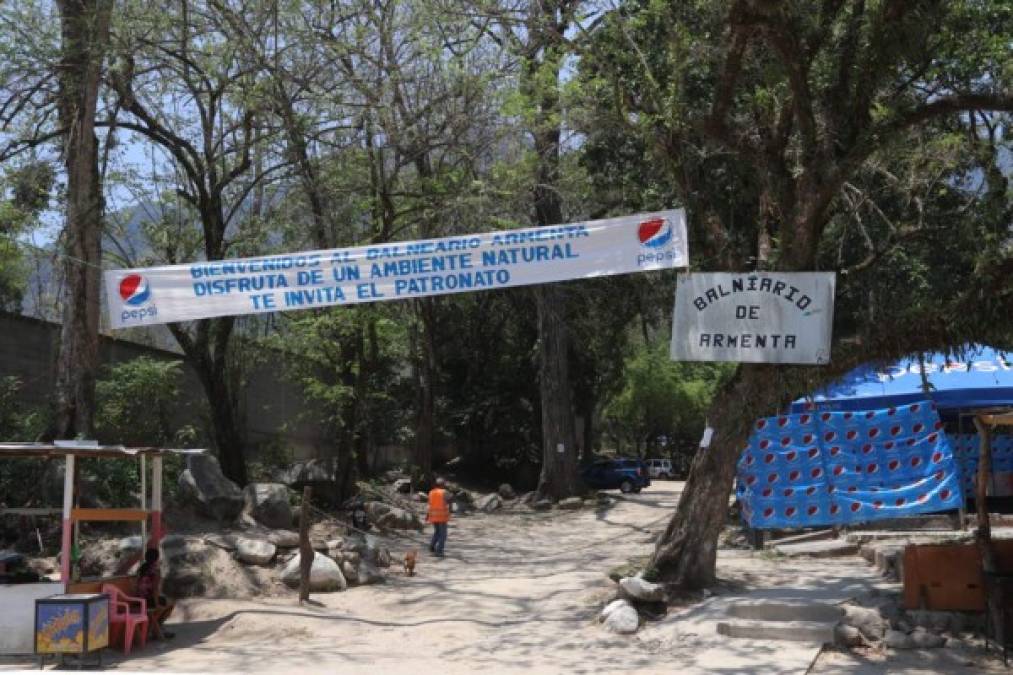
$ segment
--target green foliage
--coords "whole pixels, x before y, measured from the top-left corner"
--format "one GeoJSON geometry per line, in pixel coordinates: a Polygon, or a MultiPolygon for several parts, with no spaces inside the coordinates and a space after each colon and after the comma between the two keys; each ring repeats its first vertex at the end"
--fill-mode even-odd
{"type": "Polygon", "coordinates": [[[706,415],[715,391],[721,380],[733,370],[728,364],[684,363],[670,361],[667,344],[640,345],[625,362],[623,387],[605,406],[603,415],[606,432],[621,451],[633,450],[637,452],[693,453],[704,429],[706,415]]]}
{"type": "Polygon", "coordinates": [[[181,411],[180,396],[181,362],[141,357],[106,367],[96,386],[98,438],[103,442],[131,446],[170,446],[193,439],[195,432],[191,426],[176,426],[177,414],[181,411]]]}

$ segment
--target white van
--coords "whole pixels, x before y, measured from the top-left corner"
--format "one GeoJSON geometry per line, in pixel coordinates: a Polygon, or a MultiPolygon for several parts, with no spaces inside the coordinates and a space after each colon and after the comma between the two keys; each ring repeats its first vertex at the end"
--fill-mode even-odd
{"type": "Polygon", "coordinates": [[[648,468],[650,478],[670,479],[674,478],[674,473],[671,460],[667,459],[647,459],[645,462],[648,468]]]}

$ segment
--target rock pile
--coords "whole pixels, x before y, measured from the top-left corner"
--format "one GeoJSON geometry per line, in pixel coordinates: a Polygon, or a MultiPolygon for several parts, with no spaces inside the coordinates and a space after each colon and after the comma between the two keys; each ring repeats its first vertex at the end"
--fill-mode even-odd
{"type": "Polygon", "coordinates": [[[955,636],[966,630],[982,629],[978,615],[960,612],[948,612],[917,610],[904,611],[892,602],[886,602],[873,607],[865,607],[852,604],[844,606],[845,616],[835,633],[838,644],[848,647],[871,646],[880,645],[893,649],[916,649],[937,648],[945,646],[948,639],[942,632],[955,636]]]}

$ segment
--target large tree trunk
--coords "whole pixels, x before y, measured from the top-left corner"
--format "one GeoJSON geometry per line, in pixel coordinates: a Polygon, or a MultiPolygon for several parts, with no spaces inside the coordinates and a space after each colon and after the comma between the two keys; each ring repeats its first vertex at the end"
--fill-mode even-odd
{"type": "Polygon", "coordinates": [[[691,466],[687,482],[677,509],[657,545],[649,566],[657,571],[662,578],[686,588],[702,588],[713,584],[716,578],[716,561],[718,537],[728,520],[729,504],[738,458],[749,437],[752,420],[773,413],[788,397],[789,388],[782,385],[779,366],[755,365],[740,365],[735,376],[718,392],[708,414],[714,433],[710,447],[698,449],[691,466]]]}
{"type": "Polygon", "coordinates": [[[98,142],[94,131],[100,76],[105,47],[108,43],[111,0],[60,0],[58,4],[61,15],[62,55],[58,73],[59,81],[58,112],[61,126],[67,131],[64,140],[64,160],[67,173],[67,217],[64,232],[65,241],[63,322],[58,360],[56,389],[57,407],[56,436],[70,439],[79,434],[94,436],[95,379],[99,365],[98,342],[100,276],[103,199],[98,163],[98,142]]]}
{"type": "Polygon", "coordinates": [[[418,334],[417,397],[417,416],[415,446],[415,463],[419,468],[423,477],[428,481],[432,475],[433,446],[434,434],[436,357],[434,316],[435,302],[433,298],[421,298],[416,301],[416,308],[421,329],[418,334]]]}
{"type": "Polygon", "coordinates": [[[226,370],[223,365],[212,366],[208,370],[207,374],[200,374],[209,403],[212,420],[213,436],[223,474],[241,486],[247,483],[247,471],[243,438],[240,432],[237,410],[238,406],[235,395],[225,376],[226,370]]]}

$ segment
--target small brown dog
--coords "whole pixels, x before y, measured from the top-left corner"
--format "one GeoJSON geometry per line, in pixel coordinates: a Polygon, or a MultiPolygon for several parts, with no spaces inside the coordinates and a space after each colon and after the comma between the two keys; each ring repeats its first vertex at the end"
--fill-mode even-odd
{"type": "Polygon", "coordinates": [[[415,549],[406,552],[404,558],[404,569],[406,576],[414,576],[418,553],[415,549]]]}

